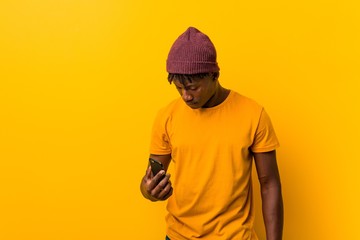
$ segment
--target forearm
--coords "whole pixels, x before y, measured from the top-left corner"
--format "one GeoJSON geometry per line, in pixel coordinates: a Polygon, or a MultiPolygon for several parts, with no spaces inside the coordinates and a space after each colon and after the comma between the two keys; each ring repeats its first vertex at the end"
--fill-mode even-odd
{"type": "Polygon", "coordinates": [[[265,224],[267,240],[282,240],[283,224],[283,203],[281,191],[281,185],[279,180],[275,180],[272,182],[266,182],[261,185],[262,206],[264,222],[265,224]]]}

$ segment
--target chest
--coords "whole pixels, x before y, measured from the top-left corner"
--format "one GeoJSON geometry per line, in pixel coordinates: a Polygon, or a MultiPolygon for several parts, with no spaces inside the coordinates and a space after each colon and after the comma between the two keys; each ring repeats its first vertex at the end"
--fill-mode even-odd
{"type": "Polygon", "coordinates": [[[242,151],[243,149],[247,149],[252,145],[256,126],[254,126],[252,119],[244,114],[238,112],[233,114],[223,114],[225,113],[209,114],[177,115],[168,123],[168,131],[171,144],[173,151],[209,151],[209,148],[213,149],[221,149],[225,151],[242,151]]]}

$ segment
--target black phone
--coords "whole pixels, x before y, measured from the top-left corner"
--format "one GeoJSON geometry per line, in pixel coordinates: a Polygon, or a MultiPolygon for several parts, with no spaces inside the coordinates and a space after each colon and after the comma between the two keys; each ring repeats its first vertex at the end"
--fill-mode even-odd
{"type": "Polygon", "coordinates": [[[160,172],[158,171],[164,170],[163,164],[160,162],[154,159],[150,158],[149,159],[149,163],[150,161],[151,169],[154,177],[158,172],[160,172]]]}

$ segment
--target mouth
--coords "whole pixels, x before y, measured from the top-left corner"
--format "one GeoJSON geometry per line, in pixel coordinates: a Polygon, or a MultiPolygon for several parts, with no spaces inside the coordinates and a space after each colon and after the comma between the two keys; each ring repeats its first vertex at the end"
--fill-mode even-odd
{"type": "Polygon", "coordinates": [[[189,107],[194,109],[199,108],[197,103],[195,102],[186,102],[186,103],[189,107]]]}
{"type": "Polygon", "coordinates": [[[197,104],[194,102],[185,102],[187,105],[192,106],[197,104]]]}

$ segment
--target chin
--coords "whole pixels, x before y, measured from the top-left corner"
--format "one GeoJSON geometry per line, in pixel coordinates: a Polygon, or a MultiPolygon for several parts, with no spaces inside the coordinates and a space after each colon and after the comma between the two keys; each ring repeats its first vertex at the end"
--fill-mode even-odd
{"type": "Polygon", "coordinates": [[[200,109],[202,107],[194,106],[189,106],[190,108],[195,109],[200,109]]]}

